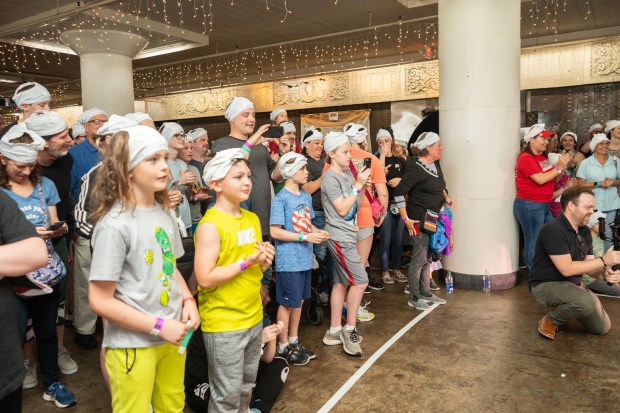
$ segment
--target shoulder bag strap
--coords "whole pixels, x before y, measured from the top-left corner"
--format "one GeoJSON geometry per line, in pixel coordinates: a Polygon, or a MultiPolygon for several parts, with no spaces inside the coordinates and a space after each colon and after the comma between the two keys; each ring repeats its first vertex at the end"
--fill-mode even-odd
{"type": "Polygon", "coordinates": [[[49,219],[48,212],[47,204],[46,204],[42,188],[42,182],[41,180],[37,183],[36,187],[39,195],[39,199],[41,203],[43,215],[44,215],[44,226],[47,227],[51,224],[49,219]]]}

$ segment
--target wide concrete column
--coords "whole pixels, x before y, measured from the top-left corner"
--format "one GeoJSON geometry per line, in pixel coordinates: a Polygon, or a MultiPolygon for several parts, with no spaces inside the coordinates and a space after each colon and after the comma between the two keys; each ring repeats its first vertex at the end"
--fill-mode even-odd
{"type": "Polygon", "coordinates": [[[519,147],[520,106],[520,0],[439,0],[440,133],[444,146],[441,162],[450,193],[457,203],[453,223],[455,247],[450,256],[445,258],[444,268],[453,272],[456,288],[482,289],[482,275],[487,268],[492,278],[492,289],[512,288],[515,284],[518,261],[518,227],[512,211],[515,194],[514,170],[519,147]]]}
{"type": "Polygon", "coordinates": [[[75,30],[62,33],[60,37],[62,41],[80,56],[82,103],[85,109],[96,107],[103,109],[109,114],[123,114],[134,112],[134,95],[132,59],[149,43],[144,37],[125,32],[99,29],[95,30],[75,30]]]}

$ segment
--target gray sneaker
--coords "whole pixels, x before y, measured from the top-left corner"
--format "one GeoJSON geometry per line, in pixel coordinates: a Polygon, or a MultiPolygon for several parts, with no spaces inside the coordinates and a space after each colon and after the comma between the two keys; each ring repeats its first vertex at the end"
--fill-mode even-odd
{"type": "Polygon", "coordinates": [[[348,354],[352,356],[360,357],[362,355],[362,351],[359,342],[359,337],[356,328],[350,331],[347,331],[343,328],[340,333],[344,351],[348,354]]]}
{"type": "Polygon", "coordinates": [[[72,359],[68,351],[64,348],[59,349],[58,356],[58,365],[62,374],[68,375],[76,373],[78,369],[77,363],[72,359]]]}
{"type": "Polygon", "coordinates": [[[430,297],[424,296],[421,298],[424,300],[432,303],[445,304],[446,304],[446,300],[436,296],[437,295],[431,294],[431,296],[430,297]]]}
{"type": "Polygon", "coordinates": [[[330,329],[328,328],[322,341],[326,345],[338,345],[342,344],[341,335],[340,336],[340,331],[334,334],[330,333],[330,329]]]}
{"type": "Polygon", "coordinates": [[[36,387],[38,383],[36,361],[25,359],[24,363],[26,370],[26,374],[22,386],[23,389],[30,389],[36,387]]]}
{"type": "Polygon", "coordinates": [[[428,304],[425,300],[419,299],[416,301],[408,300],[408,304],[409,306],[417,309],[423,311],[430,310],[431,307],[428,304]]]}

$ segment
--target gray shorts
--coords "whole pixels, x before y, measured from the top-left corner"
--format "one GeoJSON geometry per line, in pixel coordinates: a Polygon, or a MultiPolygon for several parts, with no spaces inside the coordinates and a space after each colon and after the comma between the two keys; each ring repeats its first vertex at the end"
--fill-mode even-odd
{"type": "Polygon", "coordinates": [[[360,241],[366,239],[374,234],[375,227],[368,227],[366,228],[359,228],[356,235],[357,236],[357,240],[360,241]]]}
{"type": "Polygon", "coordinates": [[[333,275],[335,283],[349,285],[353,286],[367,284],[368,282],[368,276],[361,262],[361,259],[357,251],[355,243],[341,242],[329,239],[327,242],[327,246],[333,258],[333,275]]]}

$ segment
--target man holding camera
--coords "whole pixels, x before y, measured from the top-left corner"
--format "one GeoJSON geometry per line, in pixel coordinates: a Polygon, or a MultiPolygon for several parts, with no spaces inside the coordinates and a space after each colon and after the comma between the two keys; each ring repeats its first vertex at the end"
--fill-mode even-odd
{"type": "Polygon", "coordinates": [[[587,225],[590,216],[595,212],[594,207],[595,203],[593,193],[590,189],[575,187],[564,190],[561,198],[562,214],[543,226],[536,241],[534,257],[529,279],[529,288],[536,301],[543,305],[554,308],[539,321],[538,332],[547,339],[554,339],[558,326],[566,323],[574,318],[590,333],[602,335],[608,333],[611,327],[610,319],[604,310],[598,297],[588,290],[582,282],[582,274],[588,274],[595,278],[601,278],[611,283],[620,283],[620,271],[611,269],[613,265],[620,264],[620,251],[614,251],[612,247],[601,257],[593,258],[592,238],[587,225]]]}

